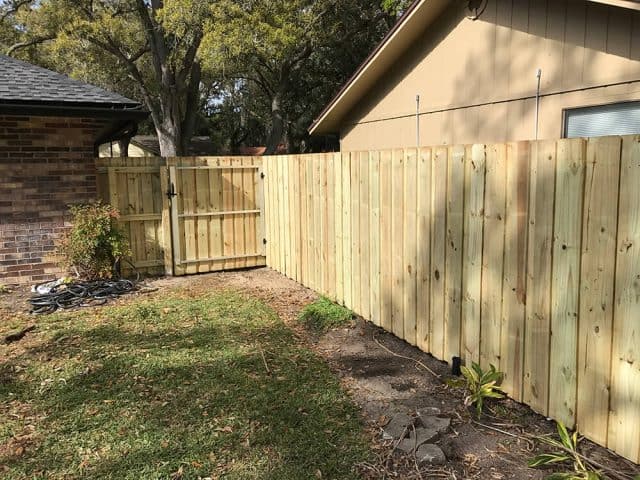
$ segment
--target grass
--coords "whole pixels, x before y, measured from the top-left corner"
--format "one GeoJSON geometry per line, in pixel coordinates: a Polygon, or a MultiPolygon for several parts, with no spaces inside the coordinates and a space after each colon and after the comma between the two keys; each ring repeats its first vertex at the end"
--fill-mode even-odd
{"type": "Polygon", "coordinates": [[[347,325],[353,320],[353,313],[348,309],[339,305],[324,297],[321,297],[305,307],[300,314],[299,321],[304,324],[307,328],[317,332],[324,332],[331,329],[347,325]]]}
{"type": "Polygon", "coordinates": [[[368,458],[368,448],[357,411],[323,361],[300,344],[287,326],[265,304],[234,293],[218,293],[207,297],[191,298],[176,292],[160,299],[141,301],[134,304],[58,314],[40,318],[37,330],[25,345],[17,345],[0,362],[0,478],[19,479],[262,479],[357,478],[353,465],[368,458]]]}

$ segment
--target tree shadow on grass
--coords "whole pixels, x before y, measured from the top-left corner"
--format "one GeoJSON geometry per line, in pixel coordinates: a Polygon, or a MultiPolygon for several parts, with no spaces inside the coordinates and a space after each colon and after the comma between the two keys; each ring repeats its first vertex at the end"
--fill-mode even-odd
{"type": "Polygon", "coordinates": [[[313,478],[317,469],[330,478],[353,478],[353,465],[367,456],[356,410],[323,362],[294,343],[291,331],[278,321],[264,317],[273,313],[258,310],[251,322],[239,322],[247,312],[239,312],[218,320],[203,317],[184,329],[172,321],[131,331],[128,323],[118,326],[104,324],[83,331],[80,325],[55,333],[51,340],[5,363],[2,370],[12,378],[0,388],[16,402],[28,403],[35,410],[47,415],[36,427],[41,439],[37,447],[27,451],[23,456],[1,459],[15,478],[138,478],[168,478],[180,470],[184,479],[228,474],[228,478],[313,478]],[[16,365],[27,365],[27,374],[15,375],[16,365]],[[43,355],[51,359],[52,365],[36,363],[43,355]]]}

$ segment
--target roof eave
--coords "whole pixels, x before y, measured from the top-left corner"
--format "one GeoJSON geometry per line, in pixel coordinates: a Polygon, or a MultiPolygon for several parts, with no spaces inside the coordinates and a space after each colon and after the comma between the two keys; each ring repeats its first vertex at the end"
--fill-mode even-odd
{"type": "Polygon", "coordinates": [[[147,118],[150,114],[140,104],[113,104],[58,102],[25,102],[9,100],[0,100],[0,113],[14,115],[28,115],[51,116],[107,118],[115,118],[136,120],[141,121],[147,118]]]}

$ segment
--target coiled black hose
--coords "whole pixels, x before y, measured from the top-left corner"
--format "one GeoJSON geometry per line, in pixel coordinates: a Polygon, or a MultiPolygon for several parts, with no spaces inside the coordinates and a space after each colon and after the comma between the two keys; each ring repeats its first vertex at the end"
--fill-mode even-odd
{"type": "MultiPolygon", "coordinates": [[[[53,287],[48,293],[31,296],[29,300],[31,307],[31,313],[39,315],[52,313],[59,309],[68,309],[100,305],[104,304],[111,299],[116,298],[137,289],[140,275],[131,262],[127,261],[136,273],[136,280],[123,279],[79,281],[53,287]]],[[[117,260],[114,270],[119,273],[121,267],[117,260]]]]}

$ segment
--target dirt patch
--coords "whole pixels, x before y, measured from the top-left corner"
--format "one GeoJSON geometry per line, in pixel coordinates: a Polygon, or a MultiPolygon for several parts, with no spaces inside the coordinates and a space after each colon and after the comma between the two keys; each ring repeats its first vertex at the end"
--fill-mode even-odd
{"type": "MultiPolygon", "coordinates": [[[[547,472],[530,469],[526,464],[538,448],[522,437],[522,433],[541,435],[554,432],[554,424],[523,405],[510,400],[491,403],[480,425],[463,403],[464,391],[446,364],[361,319],[354,320],[352,326],[333,330],[321,336],[309,333],[297,324],[296,319],[301,309],[318,297],[316,293],[267,268],[251,270],[152,280],[147,283],[159,291],[147,295],[160,295],[167,289],[179,288],[191,295],[197,296],[215,290],[230,289],[242,291],[265,301],[294,329],[299,337],[327,360],[362,411],[377,459],[361,468],[364,478],[418,478],[543,479],[547,472]],[[415,412],[429,407],[439,409],[441,416],[451,418],[451,429],[436,442],[447,456],[447,464],[418,475],[415,461],[392,453],[393,442],[382,440],[382,428],[394,412],[415,412]],[[431,372],[417,363],[423,363],[431,372]]],[[[7,333],[9,327],[16,329],[35,319],[27,315],[28,288],[15,288],[13,292],[0,295],[0,332],[7,333]]],[[[638,466],[612,454],[605,449],[584,441],[585,454],[599,463],[623,473],[623,479],[640,473],[638,466]]],[[[30,342],[28,335],[10,348],[15,349],[30,342]]],[[[125,296],[116,302],[130,302],[133,296],[125,296]]]]}

